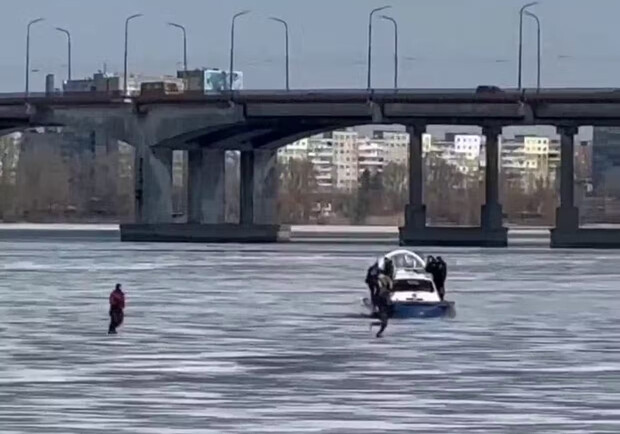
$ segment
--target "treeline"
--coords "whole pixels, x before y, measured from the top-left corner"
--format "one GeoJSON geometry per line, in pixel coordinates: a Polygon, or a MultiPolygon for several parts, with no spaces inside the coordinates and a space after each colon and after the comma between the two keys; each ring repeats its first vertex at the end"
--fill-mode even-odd
{"type": "MultiPolygon", "coordinates": [[[[290,160],[282,169],[280,200],[280,216],[283,223],[295,224],[320,223],[332,223],[400,225],[404,223],[404,210],[408,200],[408,169],[406,165],[390,163],[384,167],[382,172],[372,173],[365,171],[361,174],[357,189],[347,192],[321,190],[318,185],[312,163],[304,160],[290,160]]],[[[432,224],[478,225],[485,192],[484,170],[476,171],[474,175],[465,174],[438,157],[425,158],[424,177],[424,200],[427,210],[427,220],[432,224]]],[[[513,179],[501,178],[500,197],[508,221],[515,223],[541,224],[550,225],[554,223],[557,200],[557,186],[548,179],[532,179],[513,179]]]]}
{"type": "MultiPolygon", "coordinates": [[[[133,149],[121,146],[118,150],[74,153],[63,153],[62,147],[55,143],[34,146],[27,138],[18,147],[11,138],[0,138],[0,220],[9,221],[56,222],[89,221],[97,222],[130,221],[134,214],[134,198],[133,149]]],[[[281,223],[292,224],[374,224],[399,225],[404,222],[404,210],[408,200],[408,168],[404,165],[390,163],[379,173],[365,172],[361,174],[357,190],[347,191],[321,188],[311,161],[294,159],[279,165],[280,190],[279,195],[279,211],[281,223]]],[[[475,171],[476,175],[463,174],[440,158],[430,157],[425,159],[424,176],[424,201],[427,207],[427,219],[433,224],[479,225],[481,205],[484,201],[484,171],[475,171]]],[[[503,179],[500,188],[501,199],[508,221],[514,223],[541,224],[553,225],[557,203],[557,185],[545,179],[503,179]],[[523,184],[528,184],[532,187],[526,190],[523,184]]],[[[227,220],[233,222],[239,219],[239,159],[237,153],[227,154],[226,197],[227,220]]],[[[181,175],[173,190],[173,202],[176,215],[182,218],[186,208],[186,176],[181,175]]]]}
{"type": "MultiPolygon", "coordinates": [[[[0,220],[7,221],[54,222],[65,221],[115,221],[133,217],[134,197],[133,172],[130,161],[125,162],[125,167],[118,151],[96,153],[86,152],[74,153],[65,151],[52,139],[48,142],[40,142],[36,134],[31,137],[27,135],[18,143],[10,137],[0,137],[0,220]]],[[[133,151],[129,156],[133,159],[133,151]]]]}

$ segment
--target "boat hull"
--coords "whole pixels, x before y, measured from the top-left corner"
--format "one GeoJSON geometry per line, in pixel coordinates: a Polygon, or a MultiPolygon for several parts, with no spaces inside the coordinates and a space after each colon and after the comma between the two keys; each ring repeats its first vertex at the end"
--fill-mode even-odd
{"type": "MultiPolygon", "coordinates": [[[[454,302],[444,300],[439,302],[396,302],[391,304],[390,311],[390,318],[400,319],[411,318],[436,318],[447,317],[452,318],[456,315],[455,304],[454,302]]],[[[373,317],[377,317],[374,307],[368,298],[364,298],[363,303],[371,313],[373,317]]]]}

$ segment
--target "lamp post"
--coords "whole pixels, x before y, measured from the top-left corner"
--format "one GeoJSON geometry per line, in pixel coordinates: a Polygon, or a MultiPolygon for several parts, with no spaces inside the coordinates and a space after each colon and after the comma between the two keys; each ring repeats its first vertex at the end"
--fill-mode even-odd
{"type": "Polygon", "coordinates": [[[68,80],[70,81],[72,78],[72,52],[71,39],[71,35],[69,31],[65,29],[58,27],[55,29],[63,33],[67,36],[68,50],[68,80]]]}
{"type": "Polygon", "coordinates": [[[168,22],[167,24],[170,26],[177,28],[181,30],[183,35],[183,52],[184,66],[184,70],[186,73],[188,69],[187,56],[187,40],[186,31],[185,27],[179,24],[168,22]]]}
{"type": "Polygon", "coordinates": [[[283,24],[285,31],[285,69],[286,91],[290,90],[289,85],[289,31],[287,22],[285,20],[275,17],[271,17],[270,19],[277,22],[283,24]]]}
{"type": "Polygon", "coordinates": [[[372,21],[374,14],[380,11],[391,8],[391,6],[387,5],[372,10],[369,15],[368,32],[368,57],[367,64],[368,62],[367,69],[367,89],[370,90],[371,88],[371,71],[372,49],[372,21]]]}
{"type": "Polygon", "coordinates": [[[522,43],[523,35],[523,16],[526,9],[539,3],[538,1],[534,1],[526,4],[521,7],[519,14],[519,36],[518,59],[518,89],[520,90],[522,87],[522,63],[523,41],[522,43]]]}
{"type": "Polygon", "coordinates": [[[230,58],[229,81],[229,90],[232,91],[233,79],[234,57],[234,46],[235,24],[235,20],[239,17],[247,14],[251,12],[248,10],[244,10],[233,15],[231,25],[231,31],[230,54],[230,58]]]}
{"type": "Polygon", "coordinates": [[[537,92],[540,92],[541,80],[541,25],[540,20],[537,15],[528,11],[525,11],[525,14],[535,20],[537,24],[537,92]]]}
{"type": "Polygon", "coordinates": [[[124,96],[127,96],[128,86],[127,79],[128,81],[128,69],[127,71],[128,65],[128,32],[129,22],[133,19],[143,16],[143,14],[135,14],[128,17],[125,22],[125,33],[124,56],[124,96]]]}
{"type": "Polygon", "coordinates": [[[39,18],[32,20],[28,23],[27,28],[26,54],[26,60],[25,83],[25,92],[27,98],[29,94],[29,84],[30,62],[30,32],[31,26],[44,20],[44,18],[39,18]]]}
{"type": "Polygon", "coordinates": [[[394,89],[396,90],[398,87],[398,25],[396,20],[390,16],[382,15],[381,18],[385,20],[389,21],[393,24],[394,30],[394,89]]]}

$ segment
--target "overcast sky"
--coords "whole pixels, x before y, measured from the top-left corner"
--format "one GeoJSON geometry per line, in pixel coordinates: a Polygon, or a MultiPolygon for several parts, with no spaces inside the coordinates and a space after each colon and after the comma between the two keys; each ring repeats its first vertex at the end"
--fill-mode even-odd
{"type": "MultiPolygon", "coordinates": [[[[284,48],[283,27],[265,18],[274,15],[288,20],[291,33],[291,86],[299,88],[357,88],[366,86],[367,15],[372,8],[386,4],[394,6],[389,13],[398,20],[400,27],[400,83],[402,87],[474,87],[479,84],[516,85],[518,10],[523,2],[511,0],[144,0],[0,0],[0,91],[21,91],[24,87],[26,22],[38,16],[48,20],[33,27],[31,46],[31,67],[42,72],[32,74],[32,90],[43,90],[44,73],[53,72],[60,78],[66,76],[66,44],[64,35],[54,30],[57,25],[72,31],[74,50],[73,76],[90,76],[107,62],[109,72],[122,72],[124,18],[132,13],[143,12],[145,17],[133,22],[130,29],[130,71],[149,74],[174,73],[183,56],[180,32],[165,26],[165,21],[175,21],[188,27],[190,67],[228,67],[230,17],[235,11],[251,8],[255,13],[238,19],[236,69],[243,70],[245,88],[278,88],[284,85],[284,48]]],[[[543,27],[543,86],[610,87],[620,85],[620,29],[617,25],[620,9],[619,0],[545,0],[531,10],[539,14],[543,27]]],[[[390,87],[392,83],[392,30],[390,23],[377,19],[375,23],[373,87],[390,87]]],[[[527,18],[525,29],[525,86],[535,86],[535,24],[527,18]]]]}

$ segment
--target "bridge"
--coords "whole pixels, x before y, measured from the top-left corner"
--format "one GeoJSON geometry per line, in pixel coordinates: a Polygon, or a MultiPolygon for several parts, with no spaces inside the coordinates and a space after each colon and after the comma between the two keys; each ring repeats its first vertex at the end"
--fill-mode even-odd
{"type": "Polygon", "coordinates": [[[277,222],[277,184],[275,166],[278,148],[303,137],[345,127],[366,124],[403,124],[410,133],[409,158],[409,204],[405,211],[406,223],[400,230],[401,245],[507,246],[507,233],[502,221],[502,207],[499,201],[499,162],[498,139],[502,127],[520,125],[549,125],[557,127],[561,140],[561,204],[557,211],[556,226],[551,232],[551,246],[556,247],[620,247],[620,230],[580,228],[578,212],[574,202],[574,136],[581,125],[620,126],[620,89],[479,89],[320,90],[287,91],[267,90],[225,92],[212,94],[193,92],[126,97],[117,92],[53,94],[0,94],[0,128],[7,131],[32,126],[68,126],[104,132],[135,146],[137,159],[136,194],[136,223],[121,226],[121,238],[125,240],[222,242],[229,241],[278,241],[286,231],[277,222]],[[453,125],[479,125],[487,139],[485,200],[480,227],[433,227],[427,225],[423,197],[421,136],[429,125],[453,125]],[[224,224],[224,154],[226,150],[241,150],[241,217],[238,225],[224,224]],[[172,224],[171,175],[173,150],[188,150],[189,174],[188,223],[172,224]]]}

